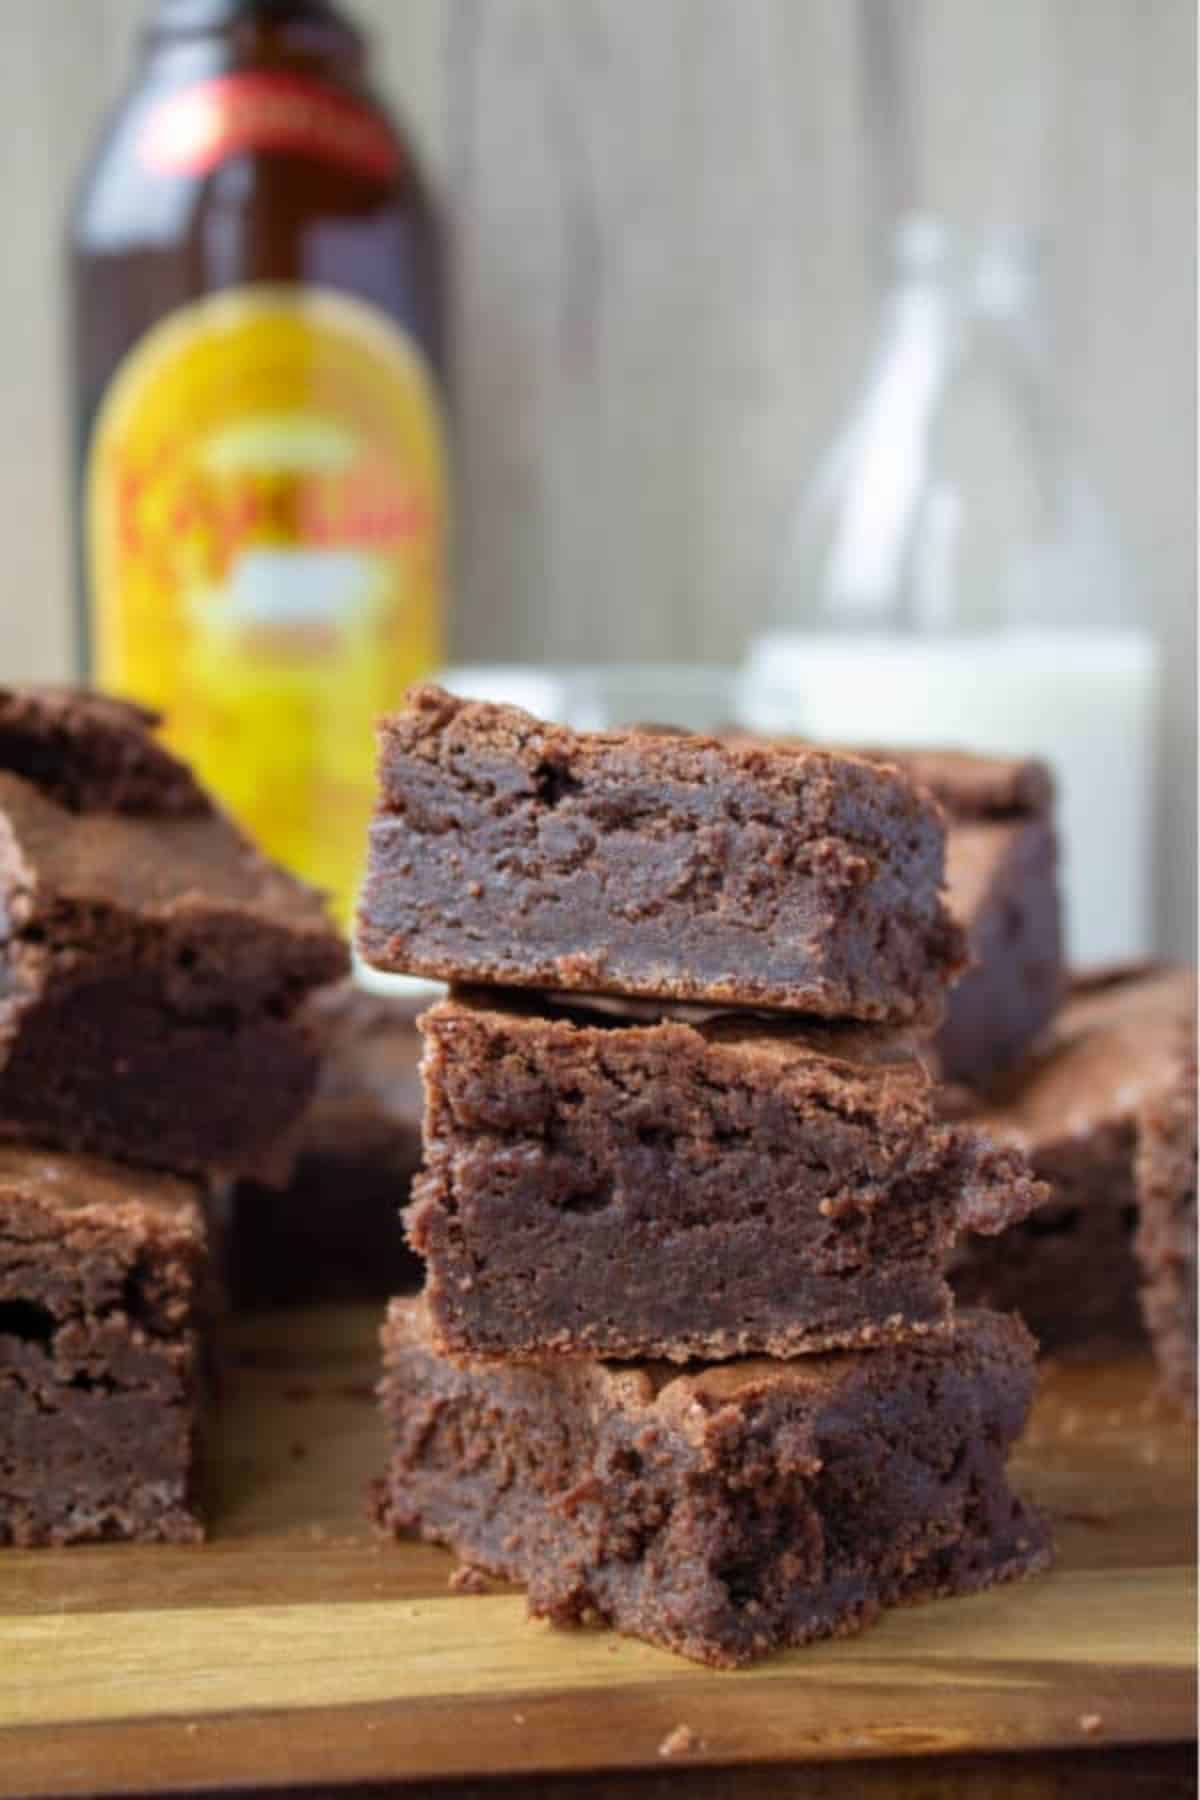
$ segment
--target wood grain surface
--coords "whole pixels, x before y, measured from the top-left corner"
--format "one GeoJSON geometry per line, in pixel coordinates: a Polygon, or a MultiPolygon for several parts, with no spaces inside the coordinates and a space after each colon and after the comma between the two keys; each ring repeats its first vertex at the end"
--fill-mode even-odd
{"type": "Polygon", "coordinates": [[[896,1612],[864,1636],[776,1657],[738,1675],[716,1674],[601,1630],[564,1633],[526,1621],[521,1596],[498,1585],[480,1597],[450,1590],[451,1558],[428,1546],[379,1542],[366,1526],[362,1498],[384,1455],[373,1403],[375,1313],[367,1307],[268,1315],[235,1323],[211,1463],[213,1539],[204,1549],[100,1547],[0,1554],[0,1794],[36,1795],[297,1787],[509,1778],[520,1794],[573,1792],[564,1782],[638,1777],[631,1794],[741,1770],[747,1786],[695,1788],[710,1793],[1105,1793],[1108,1776],[1137,1769],[1139,1794],[1179,1792],[1195,1715],[1193,1433],[1155,1398],[1148,1362],[1050,1368],[1016,1472],[1019,1483],[1055,1515],[1060,1555],[1052,1575],[980,1596],[896,1612]],[[689,1748],[668,1759],[660,1749],[679,1724],[690,1728],[689,1748]]]}

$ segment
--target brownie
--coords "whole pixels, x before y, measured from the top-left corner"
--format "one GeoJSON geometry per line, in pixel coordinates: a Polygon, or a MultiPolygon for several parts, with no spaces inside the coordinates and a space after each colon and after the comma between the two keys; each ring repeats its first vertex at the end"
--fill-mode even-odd
{"type": "Polygon", "coordinates": [[[715,1017],[702,1024],[632,1025],[478,991],[455,994],[423,1016],[426,1160],[406,1219],[412,1245],[427,1258],[432,1329],[439,1349],[481,1357],[557,1353],[678,1360],[803,1352],[888,1342],[947,1328],[952,1313],[944,1266],[963,1228],[997,1231],[1045,1198],[1017,1153],[998,1151],[982,1136],[935,1122],[929,1078],[915,1055],[869,1029],[715,1017]]]}
{"type": "Polygon", "coordinates": [[[241,1306],[382,1298],[419,1284],[420,1264],[405,1242],[401,1216],[421,1154],[420,1045],[412,1002],[369,993],[347,982],[327,990],[311,1003],[328,1040],[316,1092],[303,1122],[292,1180],[282,1191],[242,1182],[236,1191],[231,1248],[231,1279],[236,1302],[241,1306]]]}
{"type": "Polygon", "coordinates": [[[1047,1565],[1050,1547],[1045,1525],[1008,1489],[1004,1459],[1024,1423],[1033,1387],[1033,1346],[1017,1321],[981,1313],[960,1317],[949,1335],[907,1345],[779,1361],[751,1360],[681,1371],[654,1362],[620,1366],[585,1359],[457,1366],[437,1355],[424,1304],[395,1301],[384,1330],[385,1372],[381,1394],[391,1445],[390,1463],[375,1502],[382,1526],[448,1544],[471,1566],[528,1584],[530,1611],[564,1625],[597,1617],[622,1630],[714,1666],[737,1666],[778,1647],[859,1630],[887,1605],[973,1590],[1047,1565]]]}
{"type": "Polygon", "coordinates": [[[898,768],[939,803],[947,818],[946,863],[947,898],[951,914],[965,930],[971,967],[948,994],[945,1019],[934,1041],[943,1079],[980,1085],[1018,1061],[1047,1029],[1062,998],[1064,983],[1061,908],[1058,884],[1053,781],[1047,765],[1035,759],[979,755],[959,750],[862,750],[858,753],[898,768]]]}
{"type": "Polygon", "coordinates": [[[1167,1392],[1194,1414],[1197,1406],[1197,1066],[1194,1021],[1190,1016],[1178,1032],[1176,1074],[1162,1090],[1149,1096],[1139,1111],[1135,1178],[1139,1216],[1135,1245],[1139,1265],[1143,1314],[1167,1392]]]}
{"type": "Polygon", "coordinates": [[[204,1388],[203,1327],[211,1294],[205,1217],[198,1185],[171,1176],[66,1154],[0,1145],[0,1544],[57,1545],[95,1538],[193,1542],[203,1535],[197,1500],[197,1455],[204,1388]]]}
{"type": "Polygon", "coordinates": [[[151,817],[198,815],[208,812],[212,804],[190,769],[154,735],[159,716],[133,703],[80,689],[32,685],[24,688],[0,687],[0,768],[21,776],[73,813],[104,811],[151,817]]]}
{"type": "Polygon", "coordinates": [[[947,887],[950,910],[966,930],[971,967],[948,997],[945,1020],[934,1041],[938,1066],[945,1080],[981,1085],[1020,1060],[1049,1027],[1063,994],[1061,909],[1057,878],[1057,838],[1048,819],[1012,821],[950,822],[947,835],[947,887]]]}
{"type": "Polygon", "coordinates": [[[1091,1350],[1138,1340],[1142,1331],[1132,1242],[1139,1208],[1134,1173],[1139,1117],[1171,1093],[1178,1072],[1180,1035],[1192,1013],[1194,985],[1189,971],[1142,967],[1078,978],[1043,1048],[995,1084],[983,1099],[946,1094],[943,1104],[1002,1144],[1025,1151],[1036,1174],[1050,1187],[1050,1200],[1021,1223],[987,1243],[974,1238],[961,1244],[951,1278],[959,1302],[1018,1309],[1046,1351],[1091,1350]]]}
{"type": "Polygon", "coordinates": [[[383,969],[463,982],[784,1009],[822,1016],[934,1027],[942,1015],[945,987],[964,964],[963,940],[942,902],[943,827],[935,805],[900,774],[850,756],[629,729],[580,735],[509,707],[465,701],[426,686],[410,693],[408,708],[381,725],[380,792],[360,921],[360,948],[368,964],[383,969]]]}
{"type": "Polygon", "coordinates": [[[262,858],[152,736],[148,715],[119,703],[54,691],[0,692],[0,1138],[38,1141],[188,1173],[208,1170],[278,1179],[290,1161],[288,1141],[316,1083],[320,1044],[299,1009],[313,989],[344,974],[349,959],[316,894],[262,858]]]}

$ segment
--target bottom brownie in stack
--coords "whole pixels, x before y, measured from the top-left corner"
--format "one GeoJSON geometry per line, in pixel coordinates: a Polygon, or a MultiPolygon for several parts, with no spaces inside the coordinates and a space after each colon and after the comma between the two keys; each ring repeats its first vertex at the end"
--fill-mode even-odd
{"type": "Polygon", "coordinates": [[[110,1538],[193,1541],[203,1536],[195,1481],[205,1376],[204,1342],[211,1306],[207,1221],[199,1187],[195,1183],[82,1156],[0,1145],[0,1544],[31,1546],[110,1538]]]}
{"type": "Polygon", "coordinates": [[[530,1611],[566,1623],[594,1618],[714,1666],[737,1666],[771,1649],[862,1628],[885,1606],[968,1592],[1048,1565],[1046,1526],[1009,1490],[1004,1461],[1026,1418],[1034,1383],[1034,1345],[1018,1321],[983,1312],[961,1315],[949,1334],[908,1345],[780,1360],[750,1359],[680,1371],[671,1365],[570,1360],[455,1366],[433,1350],[427,1307],[421,1299],[393,1302],[385,1330],[384,1407],[394,1449],[376,1506],[381,1524],[451,1545],[468,1564],[528,1583],[530,1611]]]}

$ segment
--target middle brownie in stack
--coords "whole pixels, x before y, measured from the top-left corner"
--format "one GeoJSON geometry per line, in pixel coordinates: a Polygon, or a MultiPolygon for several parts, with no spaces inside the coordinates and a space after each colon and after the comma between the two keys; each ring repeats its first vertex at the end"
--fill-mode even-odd
{"type": "Polygon", "coordinates": [[[884,1603],[973,1588],[1045,1563],[1045,1528],[1008,1493],[1003,1464],[1032,1394],[1033,1344],[1015,1321],[954,1311],[944,1269],[961,1230],[998,1231],[1046,1198],[1020,1156],[933,1116],[929,1079],[902,1034],[934,1028],[964,952],[942,900],[943,830],[937,808],[898,773],[851,756],[627,731],[585,736],[425,688],[383,729],[381,787],[359,943],[375,966],[464,983],[425,1018],[426,1162],[409,1216],[410,1237],[429,1262],[426,1296],[394,1305],[385,1330],[384,1403],[394,1448],[377,1507],[383,1524],[450,1543],[468,1562],[530,1582],[531,1606],[561,1620],[587,1615],[720,1664],[862,1624],[884,1603]]]}

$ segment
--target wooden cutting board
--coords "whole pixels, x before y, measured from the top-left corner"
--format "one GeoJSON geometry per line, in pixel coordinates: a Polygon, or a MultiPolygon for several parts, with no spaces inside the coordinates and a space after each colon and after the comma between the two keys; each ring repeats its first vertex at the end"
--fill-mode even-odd
{"type": "Polygon", "coordinates": [[[202,1549],[90,1547],[63,1552],[0,1552],[0,1794],[47,1795],[378,1781],[424,1783],[439,1777],[521,1776],[516,1793],[534,1793],[533,1778],[599,1770],[592,1793],[613,1793],[617,1771],[658,1770],[660,1778],[719,1767],[704,1792],[967,1793],[967,1779],[942,1787],[950,1769],[984,1766],[994,1793],[1004,1767],[1023,1770],[1021,1793],[1065,1792],[1064,1771],[1084,1769],[1080,1792],[1110,1792],[1085,1772],[1124,1767],[1121,1746],[1144,1745],[1132,1765],[1169,1781],[1146,1792],[1181,1792],[1182,1751],[1195,1723],[1194,1432],[1156,1399],[1149,1360],[1050,1368],[1015,1475],[1057,1521],[1060,1560],[1052,1575],[983,1595],[894,1613],[864,1636],[776,1657],[748,1671],[720,1675],[600,1630],[564,1633],[525,1620],[521,1597],[497,1586],[482,1597],[450,1589],[451,1558],[428,1546],[378,1543],[365,1523],[362,1496],[384,1453],[372,1399],[377,1315],[367,1307],[246,1318],[235,1324],[213,1460],[212,1541],[202,1549]],[[789,1785],[807,1770],[820,1787],[789,1785]]]}

